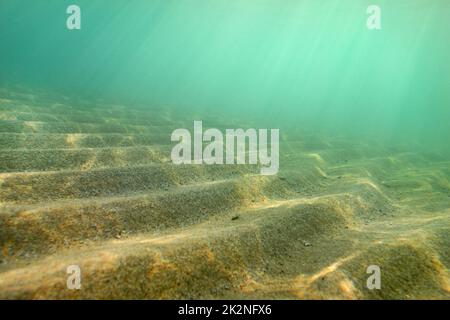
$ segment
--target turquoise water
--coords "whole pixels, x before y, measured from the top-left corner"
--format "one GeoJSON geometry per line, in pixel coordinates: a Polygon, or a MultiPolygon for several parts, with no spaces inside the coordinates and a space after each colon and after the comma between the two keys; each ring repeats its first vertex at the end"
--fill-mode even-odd
{"type": "Polygon", "coordinates": [[[271,127],[295,126],[347,135],[354,139],[368,135],[385,141],[418,142],[414,146],[446,149],[450,135],[450,51],[449,32],[450,2],[446,0],[396,0],[392,1],[338,0],[257,0],[135,0],[129,1],[93,0],[48,0],[44,1],[2,0],[0,4],[0,86],[5,87],[19,86],[77,97],[136,105],[180,109],[197,109],[206,113],[212,110],[248,119],[257,119],[271,127]],[[81,7],[81,30],[66,30],[66,7],[75,3],[81,7]],[[371,3],[381,7],[381,30],[368,30],[366,9],[371,3]]]}
{"type": "Polygon", "coordinates": [[[4,0],[0,0],[0,299],[446,299],[450,297],[450,0],[4,0]],[[81,10],[81,30],[67,29],[68,6],[77,5],[81,10]],[[369,30],[366,23],[378,20],[367,11],[372,4],[381,10],[379,29],[369,30]]]}

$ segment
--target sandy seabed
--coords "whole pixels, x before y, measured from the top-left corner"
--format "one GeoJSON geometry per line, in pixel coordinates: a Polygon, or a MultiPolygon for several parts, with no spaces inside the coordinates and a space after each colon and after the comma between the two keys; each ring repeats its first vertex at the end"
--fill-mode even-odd
{"type": "MultiPolygon", "coordinates": [[[[85,298],[108,299],[201,299],[450,299],[450,156],[441,151],[427,152],[410,151],[406,148],[386,147],[376,141],[358,142],[306,132],[281,133],[280,170],[276,176],[261,176],[256,166],[228,165],[172,165],[169,158],[171,147],[170,134],[174,128],[191,127],[193,118],[185,115],[177,118],[170,111],[134,110],[123,106],[83,105],[2,90],[0,103],[0,299],[73,299],[85,298]],[[67,267],[71,265],[79,265],[82,275],[80,291],[67,289],[67,267]],[[369,290],[367,286],[367,267],[377,264],[381,271],[381,289],[369,290]]],[[[210,119],[210,127],[227,128],[226,120],[210,119]]]]}

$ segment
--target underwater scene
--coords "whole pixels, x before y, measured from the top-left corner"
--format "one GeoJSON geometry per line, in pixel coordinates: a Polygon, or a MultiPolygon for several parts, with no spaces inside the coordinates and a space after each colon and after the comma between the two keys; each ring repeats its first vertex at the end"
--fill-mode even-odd
{"type": "Polygon", "coordinates": [[[347,300],[450,299],[450,1],[444,0],[0,0],[0,299],[330,299],[347,300]]]}

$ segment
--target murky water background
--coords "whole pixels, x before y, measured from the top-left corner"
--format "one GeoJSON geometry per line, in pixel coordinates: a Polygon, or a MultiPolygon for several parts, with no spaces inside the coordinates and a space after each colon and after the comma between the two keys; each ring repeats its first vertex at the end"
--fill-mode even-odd
{"type": "Polygon", "coordinates": [[[450,37],[450,0],[0,0],[0,299],[243,299],[449,299],[450,295],[450,37]],[[169,138],[174,129],[182,127],[192,131],[194,120],[202,120],[205,127],[228,128],[280,129],[279,172],[265,177],[255,165],[176,165],[171,156],[175,143],[169,138]],[[381,30],[367,30],[367,7],[373,3],[381,7],[381,30]],[[81,30],[66,29],[67,6],[75,4],[81,8],[81,30]],[[69,266],[79,266],[83,290],[72,290],[67,281],[69,266]],[[369,266],[381,268],[381,289],[368,288],[369,266]]]}
{"type": "Polygon", "coordinates": [[[232,0],[152,0],[114,1],[108,0],[44,1],[2,0],[0,4],[0,84],[4,87],[19,85],[24,87],[96,100],[100,99],[134,105],[183,109],[197,109],[206,113],[212,110],[250,119],[257,119],[269,127],[297,126],[317,130],[326,130],[334,134],[350,133],[349,140],[368,135],[387,142],[416,141],[413,148],[430,147],[442,149],[447,146],[450,133],[450,59],[449,30],[450,4],[447,0],[413,0],[377,1],[382,11],[382,31],[371,31],[366,28],[367,8],[373,1],[348,0],[344,1],[264,0],[254,1],[232,0]],[[80,5],[82,13],[82,29],[77,31],[66,30],[66,9],[69,4],[80,5]]]}

